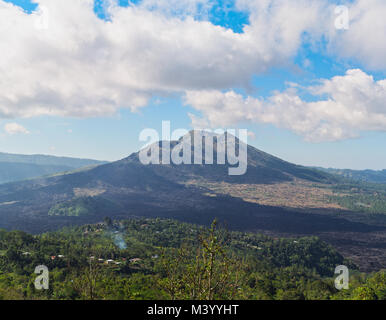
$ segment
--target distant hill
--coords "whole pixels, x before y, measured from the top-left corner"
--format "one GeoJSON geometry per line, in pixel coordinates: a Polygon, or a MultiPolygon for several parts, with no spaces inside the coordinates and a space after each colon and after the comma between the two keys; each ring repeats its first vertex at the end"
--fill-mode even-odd
{"type": "Polygon", "coordinates": [[[0,153],[0,184],[34,178],[41,176],[49,175],[61,172],[70,171],[84,167],[98,165],[106,163],[101,161],[86,159],[81,159],[65,157],[59,157],[43,155],[22,155],[16,154],[0,153]]]}
{"type": "Polygon", "coordinates": [[[377,183],[386,184],[386,170],[360,170],[342,169],[326,168],[316,167],[316,169],[329,173],[341,176],[345,178],[346,178],[363,182],[377,183]]]}

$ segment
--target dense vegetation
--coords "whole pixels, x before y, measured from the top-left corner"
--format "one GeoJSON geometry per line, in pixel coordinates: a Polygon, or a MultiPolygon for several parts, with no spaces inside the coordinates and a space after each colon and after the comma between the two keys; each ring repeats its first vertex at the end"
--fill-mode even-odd
{"type": "Polygon", "coordinates": [[[108,200],[98,197],[92,197],[75,197],[74,199],[64,202],[55,205],[49,210],[48,215],[53,216],[75,216],[77,217],[90,215],[99,211],[105,212],[107,211],[111,211],[117,207],[114,204],[108,200]]]}
{"type": "Polygon", "coordinates": [[[367,213],[382,214],[386,214],[386,185],[366,183],[354,182],[352,183],[338,184],[333,186],[334,196],[330,196],[330,201],[338,204],[350,210],[367,213]]]}
{"type": "Polygon", "coordinates": [[[138,219],[116,222],[106,218],[104,223],[64,229],[60,231],[33,236],[19,231],[0,231],[0,299],[7,299],[386,299],[386,272],[367,275],[353,270],[349,290],[337,291],[334,287],[334,270],[337,265],[345,264],[352,270],[356,269],[330,246],[315,237],[295,239],[275,239],[263,235],[226,231],[213,225],[210,229],[171,220],[151,219],[138,219]],[[37,265],[46,265],[50,271],[49,290],[35,290],[34,281],[37,276],[34,271],[37,265]]]}

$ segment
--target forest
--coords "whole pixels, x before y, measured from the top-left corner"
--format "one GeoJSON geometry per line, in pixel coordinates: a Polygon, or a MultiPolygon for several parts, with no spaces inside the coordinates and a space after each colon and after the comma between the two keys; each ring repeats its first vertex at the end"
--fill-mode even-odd
{"type": "Polygon", "coordinates": [[[229,231],[215,221],[210,228],[166,219],[146,219],[142,218],[118,221],[105,218],[103,222],[76,227],[68,227],[57,231],[34,235],[19,231],[0,230],[0,300],[151,300],[155,299],[176,300],[215,300],[219,299],[258,300],[386,300],[386,270],[369,274],[361,273],[355,265],[347,260],[332,247],[316,237],[294,238],[274,238],[259,234],[229,231]],[[334,285],[335,276],[334,271],[337,265],[346,265],[350,271],[349,289],[338,291],[334,285]],[[38,290],[34,285],[39,274],[33,273],[38,265],[48,266],[49,274],[49,285],[47,290],[38,290]]]}

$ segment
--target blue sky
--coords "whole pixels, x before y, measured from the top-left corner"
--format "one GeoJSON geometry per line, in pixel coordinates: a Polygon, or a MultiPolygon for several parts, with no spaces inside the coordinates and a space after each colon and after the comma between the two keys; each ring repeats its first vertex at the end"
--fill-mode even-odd
{"type": "MultiPolygon", "coordinates": [[[[193,127],[190,113],[200,117],[210,116],[214,109],[204,110],[194,104],[187,104],[184,89],[162,91],[157,87],[152,90],[145,104],[139,108],[135,108],[115,106],[116,110],[112,113],[79,115],[70,113],[49,115],[32,112],[33,116],[25,116],[18,114],[0,117],[0,147],[0,152],[31,154],[35,153],[98,159],[103,160],[118,160],[139,149],[143,144],[137,140],[140,132],[143,128],[154,128],[160,131],[162,120],[171,120],[172,129],[183,128],[189,129],[193,127]],[[9,133],[1,130],[8,123],[16,123],[26,129],[28,133],[9,133]]],[[[366,122],[353,136],[343,136],[336,139],[306,139],[311,133],[302,131],[282,120],[269,122],[259,119],[251,121],[246,117],[228,127],[248,128],[254,134],[254,138],[248,139],[250,144],[262,150],[297,164],[342,168],[365,169],[386,169],[386,135],[379,124],[370,125],[366,122]]],[[[235,82],[220,86],[216,84],[211,89],[224,93],[231,90],[245,98],[249,97],[263,101],[267,101],[278,92],[284,93],[292,82],[303,89],[320,83],[320,79],[331,79],[337,76],[344,76],[349,69],[359,69],[365,74],[373,77],[375,82],[386,78],[383,65],[364,62],[363,55],[348,54],[343,49],[338,53],[322,42],[310,43],[301,43],[294,53],[277,54],[278,58],[262,71],[251,72],[248,85],[235,82]]],[[[189,14],[197,21],[208,20],[211,24],[229,29],[238,34],[242,34],[244,26],[250,24],[251,11],[236,5],[232,0],[218,1],[202,14],[202,8],[197,9],[200,13],[189,14]]],[[[100,19],[111,20],[101,1],[97,1],[94,7],[94,12],[100,19]]],[[[26,10],[29,14],[37,9],[37,5],[25,0],[9,0],[26,10]]],[[[305,103],[323,99],[307,90],[298,94],[305,103]]],[[[187,19],[180,16],[180,12],[165,13],[165,19],[187,19]]],[[[334,120],[333,127],[340,125],[348,127],[348,134],[356,130],[339,120],[334,120]]],[[[206,88],[194,88],[188,83],[186,90],[203,90],[206,88]]],[[[128,1],[120,1],[120,5],[128,7],[128,1]]],[[[139,5],[137,0],[132,6],[139,5]]]]}

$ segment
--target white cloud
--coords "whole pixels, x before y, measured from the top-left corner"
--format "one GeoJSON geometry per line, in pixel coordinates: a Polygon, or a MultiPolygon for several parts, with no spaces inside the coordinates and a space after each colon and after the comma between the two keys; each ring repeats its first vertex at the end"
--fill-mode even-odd
{"type": "Polygon", "coordinates": [[[0,0],[0,118],[30,117],[44,115],[86,117],[111,115],[121,108],[129,108],[134,111],[146,105],[151,97],[189,91],[212,90],[229,90],[236,87],[249,88],[252,76],[266,71],[273,67],[290,64],[304,41],[318,41],[323,35],[328,36],[330,50],[342,55],[361,59],[374,68],[384,66],[385,43],[382,32],[374,24],[384,30],[383,16],[377,16],[385,11],[385,1],[371,0],[372,5],[366,5],[369,1],[357,0],[353,6],[353,20],[348,31],[344,33],[333,30],[334,20],[333,6],[326,0],[237,0],[237,8],[250,12],[250,23],[241,34],[213,24],[203,19],[215,0],[144,0],[139,6],[119,7],[111,0],[108,8],[110,21],[99,20],[93,12],[93,0],[37,0],[43,14],[28,14],[18,7],[0,0]],[[367,32],[373,32],[370,37],[365,36],[367,32]],[[374,21],[373,25],[368,25],[367,21],[374,21]]]}
{"type": "Polygon", "coordinates": [[[17,123],[8,123],[4,125],[4,129],[5,133],[9,135],[22,134],[29,134],[30,132],[25,128],[21,125],[17,123]]]}
{"type": "Polygon", "coordinates": [[[228,127],[242,122],[263,123],[273,124],[279,127],[289,129],[298,134],[304,136],[306,140],[315,142],[326,141],[335,141],[358,136],[361,131],[386,131],[386,80],[375,81],[373,77],[358,69],[348,70],[344,76],[337,76],[330,79],[322,79],[318,85],[305,88],[306,93],[313,95],[314,101],[308,102],[300,97],[295,87],[290,88],[283,92],[277,92],[266,100],[252,97],[245,97],[232,91],[225,92],[217,91],[191,91],[186,93],[186,102],[202,113],[203,118],[192,117],[193,126],[228,127]]]}
{"type": "Polygon", "coordinates": [[[329,47],[332,53],[338,54],[340,57],[358,60],[367,68],[374,70],[386,70],[386,42],[385,38],[386,28],[386,1],[382,0],[356,0],[351,4],[347,4],[349,11],[349,29],[346,31],[338,31],[335,29],[330,29],[329,42],[329,47]]]}
{"type": "Polygon", "coordinates": [[[229,29],[214,25],[207,21],[197,21],[190,16],[198,2],[210,7],[210,1],[184,1],[176,7],[180,11],[185,8],[186,15],[182,18],[170,16],[166,11],[166,1],[157,1],[158,7],[149,9],[154,1],[145,1],[143,5],[126,7],[109,6],[110,21],[99,20],[94,13],[92,0],[37,0],[44,15],[28,14],[18,7],[0,0],[0,33],[2,37],[0,44],[0,117],[29,117],[41,115],[53,115],[82,117],[108,115],[120,108],[129,108],[133,110],[146,105],[151,96],[191,90],[212,89],[225,89],[237,86],[248,87],[252,75],[263,72],[273,66],[287,64],[290,58],[295,55],[305,29],[313,29],[313,20],[317,18],[319,1],[301,0],[299,5],[285,7],[256,17],[241,35],[229,29]],[[296,13],[297,19],[282,20],[286,13],[292,18],[296,13]]]}

